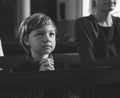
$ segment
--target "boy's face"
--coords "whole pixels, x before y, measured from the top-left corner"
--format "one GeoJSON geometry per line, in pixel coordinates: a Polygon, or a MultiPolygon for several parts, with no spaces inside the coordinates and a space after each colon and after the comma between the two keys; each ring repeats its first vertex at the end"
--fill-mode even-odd
{"type": "Polygon", "coordinates": [[[52,26],[54,25],[48,25],[44,26],[41,28],[39,28],[35,30],[34,30],[29,34],[27,42],[27,45],[30,46],[31,52],[35,54],[42,55],[51,53],[55,48],[56,44],[56,32],[55,27],[52,26]]]}

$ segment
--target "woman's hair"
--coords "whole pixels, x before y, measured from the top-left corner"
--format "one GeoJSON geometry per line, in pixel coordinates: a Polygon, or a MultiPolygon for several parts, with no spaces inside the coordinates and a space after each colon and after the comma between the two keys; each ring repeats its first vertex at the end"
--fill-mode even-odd
{"type": "Polygon", "coordinates": [[[96,0],[90,0],[89,4],[89,8],[90,14],[95,14],[96,10],[95,12],[96,2],[96,0]]]}
{"type": "Polygon", "coordinates": [[[18,32],[19,39],[20,43],[25,50],[29,55],[30,51],[29,48],[24,42],[24,37],[29,35],[33,30],[40,28],[46,25],[53,25],[55,28],[56,30],[56,26],[53,20],[48,16],[42,13],[36,13],[28,17],[24,20],[22,21],[19,27],[18,32]]]}

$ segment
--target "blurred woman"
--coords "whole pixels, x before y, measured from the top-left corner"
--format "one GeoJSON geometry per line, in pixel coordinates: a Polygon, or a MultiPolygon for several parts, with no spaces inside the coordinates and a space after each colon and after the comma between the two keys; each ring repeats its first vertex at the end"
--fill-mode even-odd
{"type": "MultiPolygon", "coordinates": [[[[76,20],[75,25],[75,30],[76,42],[77,44],[80,57],[81,66],[83,67],[87,67],[85,66],[92,61],[96,61],[96,60],[109,58],[113,56],[117,56],[120,52],[120,20],[118,17],[114,17],[111,13],[115,8],[118,1],[116,0],[91,0],[90,2],[91,6],[91,10],[90,8],[91,13],[89,16],[80,18],[76,20]]],[[[88,66],[90,67],[89,64],[88,66]]]]}

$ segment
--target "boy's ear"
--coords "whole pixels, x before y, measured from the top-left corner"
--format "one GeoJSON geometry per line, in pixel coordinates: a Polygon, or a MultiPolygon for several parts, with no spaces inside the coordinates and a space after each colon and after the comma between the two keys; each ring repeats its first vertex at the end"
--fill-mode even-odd
{"type": "Polygon", "coordinates": [[[26,45],[29,46],[29,43],[28,36],[24,36],[23,40],[26,45]]]}

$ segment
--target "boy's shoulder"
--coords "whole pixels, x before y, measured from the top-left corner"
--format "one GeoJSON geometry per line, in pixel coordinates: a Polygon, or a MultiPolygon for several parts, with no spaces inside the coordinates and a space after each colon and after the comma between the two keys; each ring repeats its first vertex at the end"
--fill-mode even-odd
{"type": "Polygon", "coordinates": [[[23,61],[19,64],[17,65],[16,65],[12,68],[12,72],[21,72],[30,71],[34,70],[33,66],[34,68],[34,64],[27,60],[27,59],[23,61]]]}

